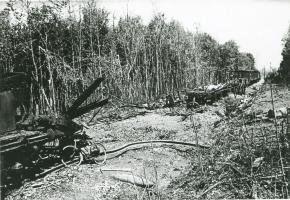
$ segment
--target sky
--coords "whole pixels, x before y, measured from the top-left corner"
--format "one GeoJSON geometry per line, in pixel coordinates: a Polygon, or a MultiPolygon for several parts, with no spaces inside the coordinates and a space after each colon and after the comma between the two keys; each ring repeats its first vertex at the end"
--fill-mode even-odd
{"type": "MultiPolygon", "coordinates": [[[[173,20],[177,20],[183,25],[186,30],[195,32],[197,30],[208,33],[214,37],[218,42],[223,43],[229,40],[235,40],[239,46],[241,52],[249,52],[253,54],[256,60],[256,67],[260,70],[264,68],[269,69],[271,64],[271,68],[278,68],[282,58],[281,54],[283,46],[282,39],[286,34],[290,24],[290,0],[97,0],[98,7],[104,8],[110,12],[111,19],[121,17],[127,15],[141,16],[145,25],[149,22],[155,14],[164,13],[168,21],[173,20]]],[[[71,0],[75,6],[81,4],[82,0],[71,0]]],[[[0,7],[1,3],[6,0],[0,0],[0,7]]],[[[37,2],[38,0],[32,0],[37,2]]]]}

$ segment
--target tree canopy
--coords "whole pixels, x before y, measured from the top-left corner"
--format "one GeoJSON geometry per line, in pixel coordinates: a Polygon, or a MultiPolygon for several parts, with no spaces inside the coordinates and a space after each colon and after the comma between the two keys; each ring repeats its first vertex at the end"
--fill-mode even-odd
{"type": "Polygon", "coordinates": [[[286,37],[283,39],[284,47],[281,54],[282,54],[282,60],[280,64],[280,66],[278,72],[280,76],[284,81],[285,82],[290,83],[290,26],[289,28],[286,37]]]}
{"type": "Polygon", "coordinates": [[[288,31],[286,35],[282,40],[283,44],[283,49],[281,53],[282,57],[282,60],[278,69],[279,70],[274,69],[270,69],[272,70],[267,74],[266,80],[275,83],[282,83],[289,84],[290,82],[290,27],[289,25],[288,31]]]}

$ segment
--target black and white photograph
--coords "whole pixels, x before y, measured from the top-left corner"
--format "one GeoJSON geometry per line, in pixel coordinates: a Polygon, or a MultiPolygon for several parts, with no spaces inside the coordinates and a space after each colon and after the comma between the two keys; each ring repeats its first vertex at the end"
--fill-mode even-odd
{"type": "Polygon", "coordinates": [[[228,199],[290,199],[290,0],[0,0],[0,195],[2,200],[157,200],[228,199]]]}

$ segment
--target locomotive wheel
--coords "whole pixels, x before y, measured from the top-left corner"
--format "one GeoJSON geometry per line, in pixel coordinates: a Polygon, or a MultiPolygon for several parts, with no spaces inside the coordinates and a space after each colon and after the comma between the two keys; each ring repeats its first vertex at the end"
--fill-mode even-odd
{"type": "Polygon", "coordinates": [[[61,162],[67,167],[68,167],[68,163],[73,160],[76,159],[77,161],[77,165],[80,165],[81,164],[83,160],[83,156],[81,152],[79,151],[78,150],[75,146],[71,145],[67,145],[69,146],[65,146],[62,150],[62,153],[61,158],[62,156],[61,162]]]}
{"type": "Polygon", "coordinates": [[[101,165],[105,164],[105,163],[107,159],[106,149],[102,143],[89,142],[91,143],[89,144],[91,149],[91,156],[93,160],[96,164],[101,165]],[[100,155],[104,157],[101,159],[98,158],[100,155]]]}

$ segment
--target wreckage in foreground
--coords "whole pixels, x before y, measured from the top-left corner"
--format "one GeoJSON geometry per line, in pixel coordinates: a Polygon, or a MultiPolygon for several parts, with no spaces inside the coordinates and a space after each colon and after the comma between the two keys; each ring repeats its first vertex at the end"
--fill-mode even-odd
{"type": "Polygon", "coordinates": [[[51,115],[30,116],[25,119],[16,120],[16,110],[22,104],[16,96],[17,91],[21,90],[26,84],[26,75],[23,73],[9,73],[0,79],[0,147],[1,169],[1,188],[8,184],[18,182],[22,178],[23,174],[31,172],[34,174],[38,169],[36,169],[36,164],[39,160],[43,160],[47,158],[51,158],[50,154],[59,159],[62,159],[64,147],[68,145],[74,145],[75,139],[81,135],[76,133],[83,127],[72,120],[96,108],[103,106],[108,103],[108,98],[98,101],[93,102],[84,106],[81,106],[100,84],[105,78],[98,78],[76,99],[72,105],[66,112],[59,116],[51,115]]]}

